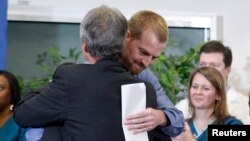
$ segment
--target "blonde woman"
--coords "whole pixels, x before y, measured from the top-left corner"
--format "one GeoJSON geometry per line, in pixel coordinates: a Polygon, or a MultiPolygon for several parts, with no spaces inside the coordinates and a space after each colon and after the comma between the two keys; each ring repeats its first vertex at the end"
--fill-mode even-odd
{"type": "Polygon", "coordinates": [[[208,125],[212,124],[235,125],[242,125],[243,123],[239,120],[229,114],[227,107],[226,93],[225,84],[224,80],[219,71],[212,67],[202,67],[195,70],[191,75],[189,81],[188,91],[189,109],[191,116],[192,117],[187,120],[184,131],[178,136],[171,139],[174,141],[208,141],[208,131],[207,129],[208,125]]]}

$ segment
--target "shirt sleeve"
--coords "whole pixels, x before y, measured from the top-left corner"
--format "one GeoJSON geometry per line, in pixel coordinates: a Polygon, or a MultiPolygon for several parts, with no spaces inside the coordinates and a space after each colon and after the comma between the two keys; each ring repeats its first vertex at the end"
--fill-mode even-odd
{"type": "Polygon", "coordinates": [[[153,85],[157,95],[157,103],[158,109],[164,110],[163,111],[168,119],[169,119],[170,123],[168,126],[164,127],[161,128],[164,133],[172,137],[174,137],[178,135],[183,131],[184,127],[184,118],[182,112],[175,107],[163,90],[158,80],[151,70],[147,68],[148,69],[143,70],[140,74],[139,73],[136,77],[147,82],[149,82],[153,85]]]}
{"type": "Polygon", "coordinates": [[[44,130],[44,128],[27,128],[25,135],[27,141],[40,141],[42,137],[44,130]]]}

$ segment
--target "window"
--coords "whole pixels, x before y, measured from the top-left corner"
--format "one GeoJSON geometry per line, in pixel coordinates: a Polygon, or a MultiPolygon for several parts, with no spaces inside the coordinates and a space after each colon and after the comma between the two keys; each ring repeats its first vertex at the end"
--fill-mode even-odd
{"type": "MultiPolygon", "coordinates": [[[[59,47],[64,54],[69,48],[80,48],[81,42],[79,36],[79,24],[82,18],[82,12],[75,10],[71,13],[65,13],[64,9],[53,8],[32,6],[24,8],[23,6],[10,6],[9,8],[8,21],[8,35],[7,60],[7,69],[19,76],[26,78],[40,77],[44,75],[40,72],[35,63],[37,55],[45,51],[51,47],[59,47]],[[54,14],[49,13],[54,10],[54,14]]],[[[212,38],[216,38],[216,27],[214,26],[216,22],[216,16],[212,14],[199,14],[199,15],[192,13],[168,13],[160,11],[155,11],[165,17],[169,25],[170,35],[167,54],[169,53],[178,54],[183,53],[187,50],[212,38]]],[[[132,15],[133,11],[125,11],[121,10],[128,18],[132,15]]]]}

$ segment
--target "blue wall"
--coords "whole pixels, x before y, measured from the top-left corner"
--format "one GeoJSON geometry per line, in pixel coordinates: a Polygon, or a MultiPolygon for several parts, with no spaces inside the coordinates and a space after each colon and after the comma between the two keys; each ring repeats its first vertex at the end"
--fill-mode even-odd
{"type": "Polygon", "coordinates": [[[6,49],[7,43],[6,45],[7,39],[7,34],[6,36],[7,32],[7,0],[0,0],[0,69],[5,69],[6,65],[6,49]]]}

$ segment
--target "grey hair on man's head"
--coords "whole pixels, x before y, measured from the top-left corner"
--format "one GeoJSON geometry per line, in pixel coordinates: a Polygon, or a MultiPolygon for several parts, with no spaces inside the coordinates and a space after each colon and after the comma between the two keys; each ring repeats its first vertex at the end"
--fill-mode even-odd
{"type": "Polygon", "coordinates": [[[81,39],[83,43],[86,43],[86,46],[90,54],[94,57],[98,57],[102,59],[107,59],[117,60],[120,58],[122,50],[125,44],[125,38],[127,34],[127,20],[125,17],[118,9],[112,8],[103,5],[89,11],[84,18],[81,23],[80,28],[80,33],[81,39]]]}

